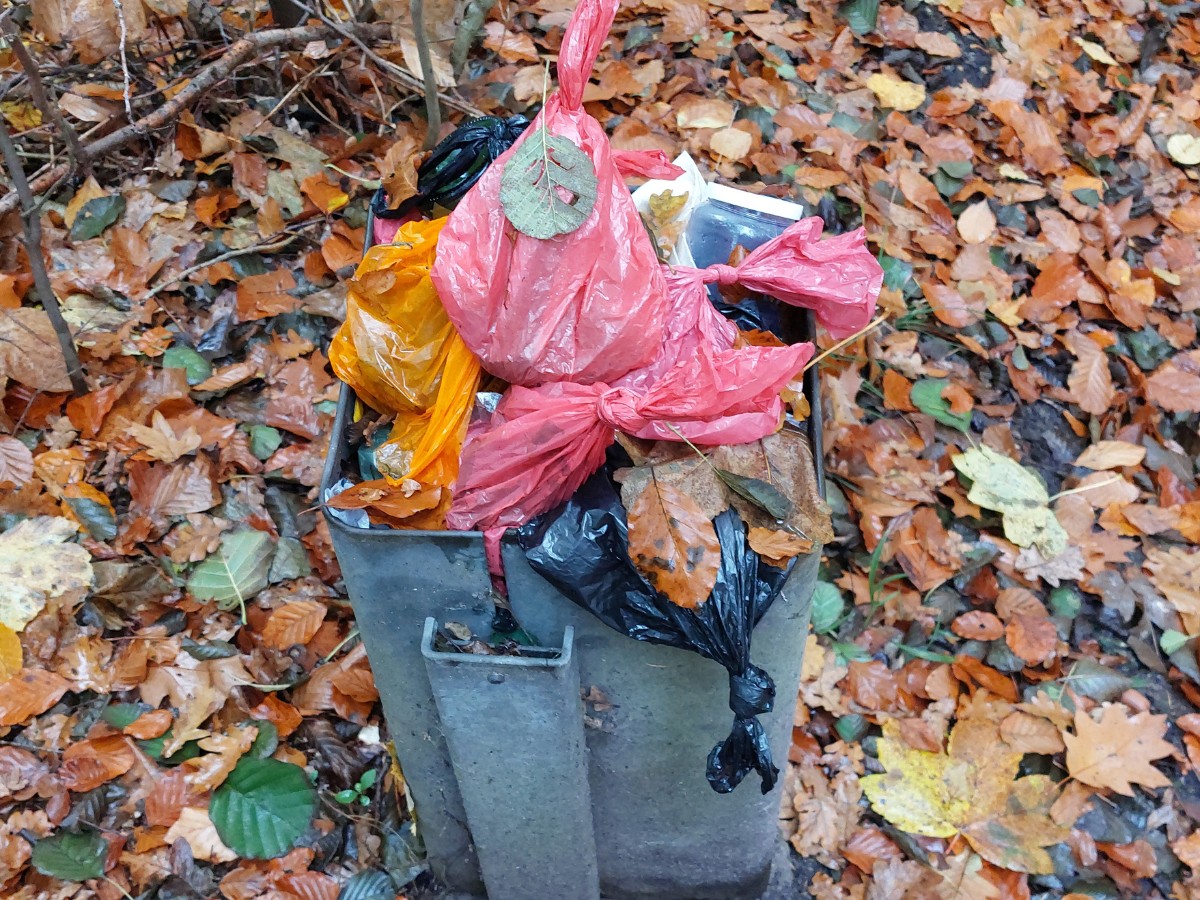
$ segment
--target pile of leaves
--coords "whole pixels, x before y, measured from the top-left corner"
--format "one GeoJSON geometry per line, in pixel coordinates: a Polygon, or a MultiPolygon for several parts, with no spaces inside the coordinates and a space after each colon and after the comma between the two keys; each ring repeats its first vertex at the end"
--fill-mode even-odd
{"type": "MultiPolygon", "coordinates": [[[[1101,896],[1200,897],[1200,663],[1200,490],[1197,486],[1200,101],[1193,72],[1200,36],[1189,6],[1118,0],[776,3],[771,0],[633,0],[625,4],[585,98],[619,149],[687,150],[715,177],[806,203],[836,231],[864,225],[886,273],[885,324],[823,361],[827,493],[835,524],[815,598],[783,820],[794,849],[818,868],[808,889],[818,898],[1101,896]]],[[[323,355],[364,241],[366,196],[382,181],[397,200],[409,195],[425,125],[407,3],[320,4],[329,22],[380,19],[390,36],[363,48],[334,28],[229,68],[169,121],[39,187],[43,259],[84,363],[89,391],[75,396],[13,214],[0,215],[0,573],[0,890],[15,898],[132,895],[317,898],[394,896],[416,873],[400,775],[390,766],[376,692],[344,595],[315,493],[337,390],[323,355]]],[[[119,119],[148,117],[244,37],[273,26],[265,3],[38,3],[32,18],[5,10],[67,122],[87,143],[119,119]]],[[[450,46],[466,3],[426,3],[435,69],[453,120],[465,109],[504,115],[535,111],[574,0],[495,4],[458,82],[450,46]]],[[[33,179],[67,163],[60,130],[44,116],[9,45],[0,49],[1,112],[33,179]]]]}

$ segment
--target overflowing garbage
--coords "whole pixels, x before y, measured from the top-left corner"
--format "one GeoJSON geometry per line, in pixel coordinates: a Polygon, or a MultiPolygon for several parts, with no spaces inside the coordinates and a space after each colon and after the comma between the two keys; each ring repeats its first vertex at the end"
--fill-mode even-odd
{"type": "Polygon", "coordinates": [[[787,201],[708,183],[687,156],[673,163],[661,152],[617,152],[581,100],[619,0],[581,0],[562,38],[557,87],[534,120],[473,119],[441,143],[419,169],[416,195],[392,206],[382,194],[375,205],[374,241],[350,283],[346,320],[331,346],[330,363],[358,400],[350,440],[358,445],[358,468],[324,499],[334,514],[359,527],[481,531],[501,590],[500,538],[513,528],[532,568],[609,626],[633,638],[688,649],[728,669],[734,726],[708,757],[707,780],[717,792],[730,792],[753,770],[767,793],[778,775],[757,716],[773,708],[774,684],[750,659],[752,629],[783,588],[794,560],[832,537],[802,423],[810,413],[800,380],[815,353],[797,310],[807,309],[833,338],[850,337],[869,323],[883,275],[861,231],[822,238],[823,223],[787,201]],[[625,178],[653,179],[632,192],[625,178]]]}

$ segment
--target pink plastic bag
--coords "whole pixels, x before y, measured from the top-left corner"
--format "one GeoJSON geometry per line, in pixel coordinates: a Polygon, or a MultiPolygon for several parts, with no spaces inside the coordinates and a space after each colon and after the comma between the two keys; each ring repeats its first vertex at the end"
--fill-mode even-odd
{"type": "Polygon", "coordinates": [[[619,0],[581,0],[566,30],[558,60],[559,90],[550,96],[540,114],[517,143],[492,164],[454,210],[440,239],[432,277],[448,314],[469,347],[479,356],[485,369],[515,384],[530,386],[552,381],[584,383],[611,381],[652,360],[662,342],[665,318],[664,283],[654,249],[621,176],[621,169],[659,175],[678,172],[662,156],[621,154],[615,159],[603,127],[582,109],[583,91],[619,6],[619,0]],[[593,162],[598,182],[597,200],[589,217],[576,231],[543,241],[515,231],[500,203],[500,185],[507,160],[542,127],[575,143],[593,162]]]}
{"type": "Polygon", "coordinates": [[[820,240],[824,222],[820,218],[812,217],[796,222],[779,235],[750,252],[737,266],[715,265],[704,270],[707,283],[735,284],[792,305],[813,309],[819,323],[835,338],[848,337],[866,326],[874,313],[876,299],[882,285],[883,271],[866,245],[864,229],[820,240]]]}

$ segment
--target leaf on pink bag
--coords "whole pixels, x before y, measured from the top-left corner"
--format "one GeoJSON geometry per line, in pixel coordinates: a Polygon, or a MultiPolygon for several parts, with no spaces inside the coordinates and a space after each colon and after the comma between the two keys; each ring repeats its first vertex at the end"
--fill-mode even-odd
{"type": "Polygon", "coordinates": [[[501,182],[500,200],[507,218],[518,231],[538,239],[546,239],[575,231],[588,219],[595,205],[598,182],[592,161],[581,149],[564,136],[550,134],[543,125],[521,144],[505,166],[501,182]]]}

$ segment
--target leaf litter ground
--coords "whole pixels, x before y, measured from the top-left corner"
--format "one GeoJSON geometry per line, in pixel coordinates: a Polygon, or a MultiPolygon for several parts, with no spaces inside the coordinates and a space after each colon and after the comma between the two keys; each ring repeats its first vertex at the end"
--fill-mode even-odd
{"type": "MultiPolygon", "coordinates": [[[[585,97],[619,149],[688,150],[713,176],[807,203],[836,231],[863,224],[886,272],[885,325],[822,363],[829,493],[836,520],[815,598],[782,824],[814,898],[1103,896],[1200,897],[1200,664],[1200,490],[1197,486],[1200,100],[1193,69],[1200,38],[1190,7],[1082,0],[1040,6],[976,0],[912,3],[774,4],[768,0],[627,2],[585,97]]],[[[37,305],[17,221],[0,217],[0,372],[3,382],[0,623],[0,882],[11,897],[139,895],[327,898],[425,892],[372,680],[314,499],[337,389],[323,355],[344,306],[344,280],[362,253],[366,198],[376,177],[398,195],[411,190],[422,105],[383,63],[412,70],[403,3],[376,3],[402,40],[376,43],[373,60],[336,33],[245,65],[195,100],[175,124],[98,161],[90,178],[58,185],[41,210],[50,276],[81,350],[91,392],[74,398],[47,316],[37,305]],[[290,768],[278,796],[262,794],[255,772],[268,759],[290,768]],[[231,805],[265,817],[253,836],[220,822],[231,805]]],[[[199,5],[123,4],[132,107],[143,116],[241,33],[272,25],[265,11],[240,2],[199,5]]],[[[125,114],[119,19],[102,3],[88,29],[48,0],[17,25],[75,131],[125,114]]],[[[545,91],[544,57],[558,52],[564,4],[545,0],[494,10],[455,96],[459,104],[498,114],[533,111],[545,91]]],[[[20,84],[0,104],[30,171],[64,147],[20,84]]],[[[439,5],[438,39],[455,36],[454,4],[439,5]]],[[[18,66],[0,49],[5,88],[18,66]]]]}

